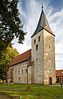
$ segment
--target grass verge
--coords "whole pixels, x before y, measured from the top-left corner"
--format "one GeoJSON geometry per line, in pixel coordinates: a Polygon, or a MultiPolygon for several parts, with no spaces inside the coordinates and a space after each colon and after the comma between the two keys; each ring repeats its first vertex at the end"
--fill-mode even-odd
{"type": "Polygon", "coordinates": [[[9,96],[20,96],[20,99],[63,99],[63,87],[57,86],[48,86],[38,85],[34,85],[20,84],[0,84],[0,94],[3,94],[9,96]]]}

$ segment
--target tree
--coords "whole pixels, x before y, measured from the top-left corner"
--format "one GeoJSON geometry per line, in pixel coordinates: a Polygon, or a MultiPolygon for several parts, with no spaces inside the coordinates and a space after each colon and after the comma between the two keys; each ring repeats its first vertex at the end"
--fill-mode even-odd
{"type": "Polygon", "coordinates": [[[4,50],[2,49],[8,46],[7,45],[14,39],[14,37],[18,38],[18,42],[21,43],[23,43],[24,38],[25,34],[23,31],[23,26],[21,21],[20,20],[18,10],[17,8],[18,0],[0,0],[0,42],[4,42],[2,43],[1,43],[0,47],[0,51],[4,50]]]}
{"type": "Polygon", "coordinates": [[[0,60],[0,79],[3,79],[1,80],[6,79],[6,73],[7,69],[11,62],[13,58],[17,56],[19,54],[16,49],[15,50],[12,46],[8,46],[5,50],[2,51],[2,56],[0,60]]]}

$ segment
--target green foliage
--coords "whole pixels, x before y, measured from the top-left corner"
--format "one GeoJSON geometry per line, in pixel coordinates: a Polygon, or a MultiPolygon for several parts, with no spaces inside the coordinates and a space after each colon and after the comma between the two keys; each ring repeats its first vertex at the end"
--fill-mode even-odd
{"type": "Polygon", "coordinates": [[[27,92],[31,92],[32,90],[31,86],[27,86],[26,89],[27,92]]]}
{"type": "Polygon", "coordinates": [[[17,7],[18,3],[18,0],[0,0],[0,79],[5,79],[6,77],[6,72],[7,68],[9,65],[9,64],[14,57],[16,56],[17,52],[15,49],[11,48],[9,48],[9,45],[14,38],[14,37],[17,38],[17,39],[19,43],[23,43],[24,38],[25,34],[23,31],[23,26],[21,21],[19,17],[19,12],[17,7]]]}
{"type": "Polygon", "coordinates": [[[18,42],[21,43],[23,42],[25,33],[23,31],[23,26],[21,21],[20,21],[18,9],[17,8],[18,0],[0,0],[0,51],[4,49],[2,48],[5,48],[14,38],[14,37],[18,38],[18,42]]]}
{"type": "Polygon", "coordinates": [[[12,95],[16,96],[20,96],[20,99],[63,99],[63,89],[60,85],[56,86],[47,86],[37,85],[33,85],[29,84],[31,85],[19,84],[10,84],[6,85],[8,84],[2,84],[4,85],[0,84],[0,95],[1,93],[1,92],[6,94],[10,96],[14,96],[12,95]],[[31,86],[32,90],[29,92],[26,91],[27,86],[31,86]],[[59,90],[58,91],[58,89],[59,89],[59,90]]]}
{"type": "Polygon", "coordinates": [[[11,60],[16,56],[18,55],[18,54],[17,50],[9,46],[7,48],[2,51],[0,61],[0,79],[6,79],[6,73],[7,69],[10,64],[11,60]]]}
{"type": "Polygon", "coordinates": [[[21,96],[20,99],[34,99],[32,95],[24,95],[26,96],[21,96]]]}

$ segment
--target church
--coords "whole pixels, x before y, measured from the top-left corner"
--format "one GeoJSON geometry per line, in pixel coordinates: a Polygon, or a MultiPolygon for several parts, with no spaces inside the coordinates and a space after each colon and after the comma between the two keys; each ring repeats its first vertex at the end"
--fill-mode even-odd
{"type": "Polygon", "coordinates": [[[9,67],[7,73],[7,79],[8,83],[12,83],[10,82],[14,83],[29,84],[41,84],[45,85],[54,84],[56,83],[55,66],[55,36],[51,29],[50,28],[49,23],[48,25],[48,21],[44,13],[43,8],[42,6],[41,16],[40,14],[40,16],[37,27],[35,31],[31,37],[31,43],[32,41],[31,47],[32,48],[14,58],[9,67]]]}

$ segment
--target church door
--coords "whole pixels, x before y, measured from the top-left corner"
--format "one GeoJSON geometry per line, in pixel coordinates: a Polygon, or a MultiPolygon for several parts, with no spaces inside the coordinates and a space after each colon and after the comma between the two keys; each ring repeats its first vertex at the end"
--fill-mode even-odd
{"type": "Polygon", "coordinates": [[[49,84],[52,85],[52,78],[50,76],[49,80],[49,84]]]}

